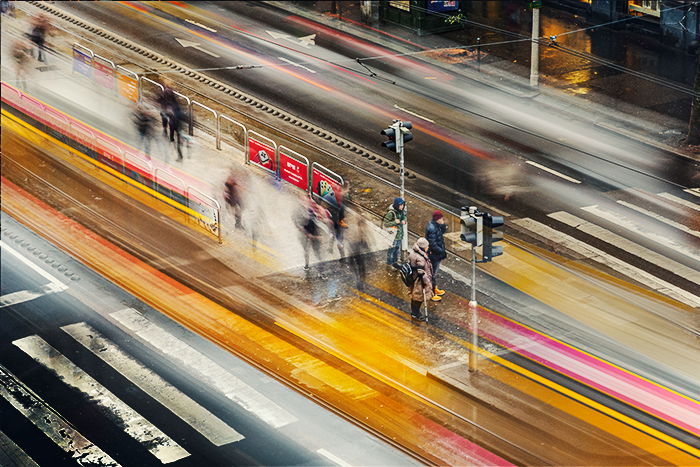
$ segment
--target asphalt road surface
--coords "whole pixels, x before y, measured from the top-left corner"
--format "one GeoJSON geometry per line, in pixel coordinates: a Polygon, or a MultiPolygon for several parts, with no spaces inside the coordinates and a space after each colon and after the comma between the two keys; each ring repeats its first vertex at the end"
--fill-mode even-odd
{"type": "Polygon", "coordinates": [[[350,423],[320,407],[290,389],[167,318],[75,261],[3,213],[0,312],[0,465],[8,465],[75,465],[75,461],[83,465],[292,465],[410,465],[414,461],[350,423]]]}

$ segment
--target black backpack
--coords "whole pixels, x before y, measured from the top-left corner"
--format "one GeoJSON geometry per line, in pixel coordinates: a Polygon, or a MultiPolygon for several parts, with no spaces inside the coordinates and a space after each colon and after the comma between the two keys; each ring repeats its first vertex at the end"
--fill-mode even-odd
{"type": "Polygon", "coordinates": [[[414,285],[416,278],[416,273],[409,262],[404,262],[402,263],[395,263],[394,267],[398,270],[402,280],[407,287],[411,287],[414,285]]]}

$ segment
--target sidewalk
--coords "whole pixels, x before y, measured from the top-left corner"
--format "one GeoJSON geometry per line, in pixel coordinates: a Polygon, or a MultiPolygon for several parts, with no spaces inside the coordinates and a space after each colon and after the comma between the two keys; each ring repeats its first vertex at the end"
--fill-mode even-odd
{"type": "MultiPolygon", "coordinates": [[[[540,107],[554,114],[561,114],[561,119],[576,121],[584,120],[608,130],[667,151],[700,160],[700,149],[693,149],[679,145],[680,137],[687,131],[687,121],[680,121],[659,113],[588,90],[585,96],[574,96],[556,88],[563,83],[545,76],[540,77],[542,84],[534,92],[527,78],[529,72],[515,60],[505,60],[492,55],[484,55],[479,71],[476,70],[476,53],[465,51],[463,42],[455,42],[450,38],[458,33],[447,33],[419,36],[408,29],[390,24],[368,26],[360,21],[359,2],[346,2],[343,6],[343,16],[331,15],[328,11],[330,2],[313,2],[309,5],[300,6],[295,2],[269,0],[265,3],[326,26],[394,50],[398,53],[409,53],[431,49],[444,49],[434,53],[423,53],[412,57],[446,69],[518,97],[530,99],[540,107]]],[[[541,54],[546,49],[541,46],[541,54]]]]}
{"type": "MultiPolygon", "coordinates": [[[[365,290],[357,290],[349,267],[336,261],[337,255],[330,257],[307,276],[302,270],[302,250],[293,225],[278,213],[289,212],[294,203],[294,196],[283,188],[277,191],[262,172],[250,166],[249,171],[261,205],[275,207],[269,216],[276,224],[262,239],[258,253],[251,255],[248,237],[232,229],[230,216],[224,218],[224,246],[207,246],[208,251],[238,273],[263,284],[298,311],[267,310],[291,331],[326,349],[333,349],[370,374],[387,375],[395,382],[418,390],[437,378],[444,381],[457,378],[476,397],[492,400],[506,410],[502,391],[515,391],[506,387],[479,386],[455,365],[467,360],[468,325],[465,321],[468,290],[462,278],[468,275],[468,264],[453,258],[447,262],[445,284],[448,294],[441,304],[431,306],[431,323],[417,328],[410,323],[404,288],[394,273],[383,265],[381,250],[386,247],[376,221],[372,220],[375,253],[367,257],[369,274],[364,283],[365,290]],[[316,272],[325,273],[333,272],[327,280],[317,278],[316,272]]],[[[478,299],[488,317],[493,317],[492,310],[691,396],[699,399],[696,369],[697,342],[679,337],[676,328],[645,311],[652,307],[670,307],[651,296],[635,295],[611,284],[601,287],[566,270],[509,245],[499,262],[485,268],[506,281],[502,282],[483,272],[478,273],[478,299]],[[551,282],[569,284],[564,290],[549,290],[551,282]],[[639,329],[655,329],[654,337],[639,329]]],[[[71,79],[68,64],[59,62],[57,70],[40,72],[46,79],[30,81],[28,90],[37,97],[128,143],[135,143],[135,134],[129,131],[129,107],[98,91],[71,79]]],[[[154,161],[171,171],[195,177],[208,186],[212,195],[221,199],[220,188],[231,165],[242,162],[242,152],[216,151],[211,138],[197,131],[196,147],[180,166],[170,158],[166,164],[164,151],[155,151],[154,161]]],[[[537,353],[541,350],[540,343],[522,334],[504,347],[482,340],[482,347],[498,355],[511,354],[507,347],[537,353]]],[[[492,336],[504,336],[504,329],[490,318],[492,336]]],[[[563,354],[554,352],[539,356],[551,362],[563,354]]],[[[544,401],[538,410],[545,415],[548,401],[544,401]]],[[[230,293],[247,293],[236,286],[230,293]]],[[[12,73],[3,67],[3,80],[12,73]]],[[[485,369],[490,372],[493,364],[485,362],[485,369]]],[[[184,252],[180,259],[185,263],[188,259],[184,252]]]]}

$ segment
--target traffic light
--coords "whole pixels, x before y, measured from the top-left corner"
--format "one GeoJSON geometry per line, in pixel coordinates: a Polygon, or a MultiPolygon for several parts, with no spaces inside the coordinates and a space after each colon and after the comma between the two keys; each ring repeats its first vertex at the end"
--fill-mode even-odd
{"type": "Polygon", "coordinates": [[[412,127],[412,122],[395,120],[391,126],[381,131],[380,134],[388,137],[388,140],[382,143],[382,146],[387,148],[397,153],[400,153],[405,143],[410,141],[414,138],[410,130],[412,127]]]}
{"type": "Polygon", "coordinates": [[[482,245],[483,241],[483,227],[481,213],[479,213],[476,207],[465,207],[467,206],[461,208],[460,220],[461,230],[460,240],[471,243],[473,247],[482,245]]]}
{"type": "Polygon", "coordinates": [[[396,138],[397,130],[392,126],[380,131],[380,134],[389,138],[386,142],[382,142],[382,146],[387,148],[395,152],[399,152],[396,150],[397,146],[396,142],[396,138]]]}
{"type": "Polygon", "coordinates": [[[492,258],[503,254],[503,246],[493,244],[502,240],[503,240],[503,232],[501,229],[504,225],[504,218],[501,216],[496,216],[486,213],[483,218],[484,222],[484,232],[483,253],[482,255],[483,261],[491,261],[492,258]]]}

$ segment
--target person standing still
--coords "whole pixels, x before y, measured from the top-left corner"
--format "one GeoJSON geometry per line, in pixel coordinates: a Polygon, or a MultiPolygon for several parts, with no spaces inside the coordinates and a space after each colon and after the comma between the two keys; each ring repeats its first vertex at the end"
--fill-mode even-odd
{"type": "Polygon", "coordinates": [[[411,300],[411,318],[418,321],[427,321],[427,297],[432,294],[433,290],[432,277],[432,266],[427,254],[429,246],[428,240],[421,236],[415,243],[409,257],[409,262],[415,275],[413,284],[410,290],[411,300]],[[425,303],[426,309],[426,315],[422,315],[420,308],[425,303]]]}
{"type": "Polygon", "coordinates": [[[440,301],[445,292],[437,287],[437,277],[440,264],[447,256],[444,238],[444,234],[447,229],[442,211],[437,210],[432,214],[432,219],[426,226],[425,237],[429,243],[428,255],[432,266],[432,279],[433,289],[431,299],[433,301],[440,301]]]}
{"type": "Polygon", "coordinates": [[[383,225],[384,229],[395,232],[395,236],[393,240],[392,244],[387,253],[387,265],[394,265],[398,260],[403,238],[405,234],[406,215],[405,210],[405,202],[401,197],[396,197],[383,219],[383,225]]]}

